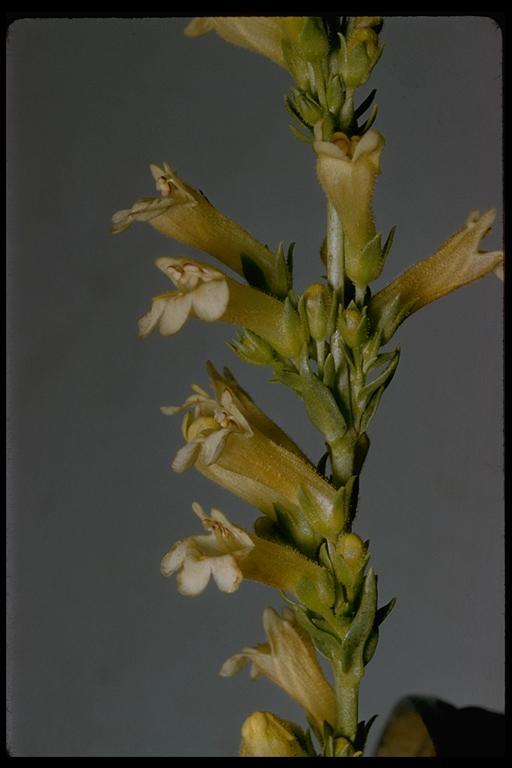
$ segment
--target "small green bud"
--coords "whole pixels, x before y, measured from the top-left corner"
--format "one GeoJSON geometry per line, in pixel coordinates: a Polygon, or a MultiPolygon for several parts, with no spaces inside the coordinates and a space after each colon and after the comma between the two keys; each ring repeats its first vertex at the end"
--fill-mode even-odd
{"type": "Polygon", "coordinates": [[[367,341],[369,334],[369,325],[366,305],[361,311],[352,300],[348,307],[340,313],[337,326],[342,338],[349,348],[354,349],[359,347],[367,341]]]}
{"type": "Polygon", "coordinates": [[[301,93],[297,99],[296,103],[301,115],[310,126],[314,126],[318,121],[322,119],[324,112],[323,108],[312,98],[307,93],[301,93]]]}
{"type": "Polygon", "coordinates": [[[256,334],[246,329],[241,334],[238,340],[231,342],[230,346],[239,357],[249,363],[262,366],[271,365],[274,359],[274,354],[272,348],[268,342],[256,334]]]}
{"type": "Polygon", "coordinates": [[[288,357],[295,357],[300,351],[303,345],[303,336],[301,322],[298,314],[288,297],[284,302],[284,308],[282,325],[283,335],[283,342],[288,348],[288,357]]]}
{"type": "Polygon", "coordinates": [[[349,277],[356,286],[364,287],[379,277],[382,271],[384,260],[381,244],[381,237],[379,232],[359,251],[355,253],[349,246],[345,256],[345,266],[346,272],[349,277]]]}
{"type": "Polygon", "coordinates": [[[354,573],[358,573],[367,561],[367,548],[365,544],[359,536],[353,532],[349,532],[342,535],[338,540],[336,546],[337,553],[343,557],[348,566],[354,573]]]}
{"type": "Polygon", "coordinates": [[[338,113],[342,106],[344,101],[344,92],[339,75],[336,75],[330,79],[326,91],[326,96],[329,109],[331,113],[336,114],[338,113]]]}
{"type": "Polygon", "coordinates": [[[304,305],[311,337],[317,341],[323,341],[333,332],[332,321],[332,309],[333,297],[332,290],[329,286],[317,283],[314,283],[308,287],[304,293],[304,305]]]}
{"type": "MultiPolygon", "coordinates": [[[[347,87],[354,89],[361,86],[367,81],[372,70],[379,58],[381,53],[378,36],[371,27],[359,27],[348,34],[347,38],[342,40],[340,51],[339,63],[340,73],[347,87]]],[[[340,35],[340,40],[344,36],[340,35]]]]}

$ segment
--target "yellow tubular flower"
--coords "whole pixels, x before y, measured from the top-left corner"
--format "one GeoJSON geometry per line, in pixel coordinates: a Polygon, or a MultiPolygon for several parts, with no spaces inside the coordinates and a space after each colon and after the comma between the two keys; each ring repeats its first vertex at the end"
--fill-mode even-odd
{"type": "Polygon", "coordinates": [[[282,67],[286,66],[282,51],[282,42],[287,33],[286,21],[295,17],[276,17],[263,16],[259,17],[199,17],[192,20],[185,29],[185,35],[194,38],[212,31],[216,32],[225,41],[261,54],[282,67]]]}
{"type": "Polygon", "coordinates": [[[276,258],[266,247],[235,222],[218,211],[202,193],[185,183],[168,164],[164,163],[162,168],[151,164],[150,169],[161,197],[147,197],[137,200],[130,209],[119,211],[112,216],[114,234],[126,230],[134,221],[147,221],[160,232],[167,236],[208,253],[238,273],[243,275],[241,253],[251,257],[264,272],[272,272],[276,258]]]}
{"type": "Polygon", "coordinates": [[[275,350],[286,357],[295,357],[300,351],[303,341],[298,314],[290,306],[287,310],[282,302],[256,289],[240,283],[206,264],[185,257],[177,258],[163,257],[156,260],[156,266],[174,282],[178,291],[165,293],[154,297],[151,308],[139,321],[140,336],[146,336],[158,327],[161,335],[171,335],[180,330],[189,316],[208,321],[219,321],[245,327],[267,340],[275,350]]]}
{"type": "Polygon", "coordinates": [[[174,470],[181,473],[193,465],[205,476],[229,490],[271,517],[275,517],[274,504],[278,504],[286,509],[299,510],[302,489],[318,512],[318,527],[329,529],[336,493],[334,487],[319,475],[314,467],[297,449],[290,446],[290,441],[282,438],[282,432],[276,425],[270,426],[268,417],[254,416],[254,410],[226,385],[217,382],[215,399],[198,387],[194,387],[195,394],[188,398],[182,406],[162,408],[163,413],[171,415],[182,409],[189,409],[184,418],[182,428],[186,443],[178,452],[172,464],[174,470]]]}
{"type": "Polygon", "coordinates": [[[232,676],[242,669],[249,661],[252,665],[251,677],[265,676],[280,687],[305,710],[321,733],[324,721],[334,726],[336,717],[336,701],[332,687],[325,677],[319,665],[314,647],[309,635],[300,628],[291,610],[285,607],[281,617],[273,608],[266,608],[263,615],[263,620],[268,642],[254,647],[245,648],[225,662],[220,672],[221,676],[232,676]]]}
{"type": "Polygon", "coordinates": [[[240,747],[240,756],[247,757],[257,756],[262,757],[303,757],[308,755],[300,744],[300,740],[304,735],[299,727],[291,721],[284,720],[269,712],[253,712],[244,722],[242,728],[242,739],[240,747]]]}
{"type": "Polygon", "coordinates": [[[313,145],[317,155],[317,172],[320,183],[328,199],[334,206],[340,218],[348,243],[347,257],[354,259],[376,234],[372,205],[373,194],[376,178],[380,171],[380,157],[384,144],[384,137],[376,130],[369,130],[361,137],[355,136],[350,138],[339,132],[334,134],[331,141],[322,141],[321,123],[315,127],[316,140],[313,145]]]}
{"type": "Polygon", "coordinates": [[[316,585],[315,600],[320,600],[323,605],[330,605],[335,598],[327,571],[292,548],[268,541],[233,524],[218,510],[213,508],[208,516],[199,504],[193,503],[193,509],[209,534],[189,537],[174,544],[161,560],[161,573],[165,576],[177,575],[178,592],[188,596],[194,596],[203,592],[212,576],[221,591],[231,593],[237,590],[243,578],[260,582],[277,589],[288,591],[295,595],[312,585],[316,585]]]}
{"type": "Polygon", "coordinates": [[[452,236],[431,256],[419,262],[405,271],[372,297],[370,304],[370,314],[374,322],[382,326],[383,340],[387,342],[405,316],[463,286],[483,277],[493,271],[499,271],[503,264],[503,251],[484,252],[479,250],[480,242],[490,229],[497,213],[492,208],[482,215],[477,211],[471,212],[464,227],[452,236]],[[393,319],[399,317],[401,312],[405,313],[396,324],[393,319]],[[390,314],[389,323],[385,317],[390,314]]]}

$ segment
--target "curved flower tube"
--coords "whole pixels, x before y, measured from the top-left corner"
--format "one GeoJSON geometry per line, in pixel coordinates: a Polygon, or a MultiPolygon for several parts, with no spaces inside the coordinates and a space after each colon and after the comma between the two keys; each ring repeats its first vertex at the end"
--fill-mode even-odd
{"type": "Polygon", "coordinates": [[[150,169],[161,198],[147,197],[138,199],[129,209],[118,211],[112,217],[113,225],[112,230],[115,234],[124,231],[135,221],[146,221],[163,234],[187,245],[195,247],[211,255],[239,274],[243,276],[242,254],[252,258],[266,274],[272,274],[276,260],[272,252],[234,221],[217,210],[202,193],[185,183],[168,164],[164,163],[162,168],[152,163],[150,169]]]}
{"type": "Polygon", "coordinates": [[[206,587],[211,576],[221,591],[229,593],[237,591],[243,578],[257,581],[281,590],[286,590],[297,596],[307,590],[315,608],[331,604],[334,598],[331,580],[326,570],[290,547],[272,542],[250,533],[232,523],[218,510],[213,508],[208,516],[199,504],[195,503],[191,506],[210,535],[191,536],[174,544],[161,560],[161,575],[168,576],[177,573],[178,590],[182,595],[192,596],[200,594],[206,587]],[[311,594],[311,586],[315,586],[315,593],[311,594]]]}
{"type": "Polygon", "coordinates": [[[261,54],[270,59],[275,63],[281,66],[286,66],[282,50],[282,42],[286,35],[286,17],[254,16],[256,17],[197,17],[188,24],[185,30],[186,35],[193,38],[204,35],[211,31],[215,32],[226,41],[233,44],[261,54]]]}
{"type": "Polygon", "coordinates": [[[193,466],[206,476],[248,502],[275,520],[275,504],[286,509],[297,510],[301,503],[301,493],[305,492],[318,512],[318,519],[314,523],[329,530],[336,496],[336,489],[317,473],[316,469],[300,455],[270,438],[267,427],[263,433],[256,425],[262,421],[253,422],[249,413],[230,388],[218,386],[215,399],[198,387],[194,387],[195,394],[188,398],[182,406],[162,408],[163,413],[171,415],[182,409],[188,409],[181,428],[187,444],[177,452],[172,466],[175,471],[182,472],[193,466]]]}
{"type": "Polygon", "coordinates": [[[217,321],[243,326],[262,337],[278,352],[286,357],[295,357],[301,350],[303,339],[298,315],[292,307],[252,287],[239,283],[208,265],[185,257],[177,258],[163,257],[156,260],[155,265],[174,282],[178,292],[168,292],[154,297],[151,308],[139,321],[139,332],[141,336],[146,336],[158,327],[161,335],[171,335],[179,331],[190,316],[210,322],[217,321]]]}
{"type": "Polygon", "coordinates": [[[480,215],[479,211],[473,211],[469,216],[463,228],[450,237],[434,254],[410,267],[372,297],[369,307],[370,317],[380,330],[383,344],[390,339],[400,324],[407,316],[428,304],[463,286],[483,277],[494,270],[498,276],[503,267],[503,251],[484,252],[479,250],[480,243],[489,231],[495,219],[496,211],[492,209],[480,215]]]}
{"type": "Polygon", "coordinates": [[[220,674],[227,677],[236,674],[249,662],[251,663],[251,678],[265,676],[281,688],[305,710],[321,733],[325,722],[335,726],[336,716],[336,703],[333,689],[321,670],[312,641],[296,622],[293,612],[288,608],[284,608],[281,617],[273,608],[266,608],[263,615],[263,622],[268,642],[253,647],[245,648],[239,653],[228,659],[221,668],[220,674]]]}

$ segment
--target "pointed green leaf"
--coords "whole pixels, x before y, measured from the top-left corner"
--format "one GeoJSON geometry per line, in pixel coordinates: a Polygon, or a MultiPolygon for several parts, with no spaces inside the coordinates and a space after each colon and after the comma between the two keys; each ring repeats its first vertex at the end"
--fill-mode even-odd
{"type": "Polygon", "coordinates": [[[291,124],[289,124],[289,128],[293,136],[300,141],[308,143],[313,143],[314,139],[312,136],[307,136],[301,132],[301,131],[291,124]]]}
{"type": "Polygon", "coordinates": [[[400,356],[400,347],[397,347],[393,354],[390,362],[384,371],[371,382],[361,389],[358,400],[361,405],[370,398],[373,393],[382,388],[385,389],[389,384],[397,368],[400,356]]]}
{"type": "Polygon", "coordinates": [[[321,382],[317,376],[309,371],[302,375],[303,387],[303,397],[307,413],[311,421],[316,428],[325,435],[327,442],[332,443],[337,439],[342,437],[346,430],[346,425],[345,420],[330,390],[321,382]]]}
{"type": "Polygon", "coordinates": [[[374,626],[377,604],[377,583],[374,571],[370,567],[364,581],[360,605],[353,620],[342,641],[342,651],[341,658],[343,670],[346,674],[353,669],[361,671],[363,667],[363,657],[364,647],[374,626]]]}
{"type": "Polygon", "coordinates": [[[363,101],[354,111],[354,117],[356,120],[369,108],[373,101],[377,92],[374,88],[367,97],[363,101]]]}
{"type": "Polygon", "coordinates": [[[396,603],[396,598],[392,598],[389,602],[377,610],[376,617],[376,625],[377,627],[389,616],[393,609],[396,603]]]}

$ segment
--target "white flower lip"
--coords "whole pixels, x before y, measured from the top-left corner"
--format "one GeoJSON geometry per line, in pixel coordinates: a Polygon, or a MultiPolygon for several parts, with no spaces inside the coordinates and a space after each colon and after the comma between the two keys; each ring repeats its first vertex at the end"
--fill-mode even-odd
{"type": "Polygon", "coordinates": [[[155,297],[150,309],[139,321],[139,336],[146,337],[157,327],[162,335],[173,335],[182,328],[189,316],[209,322],[219,320],[225,312],[229,301],[229,289],[225,276],[219,271],[207,265],[184,258],[160,257],[154,264],[172,280],[178,290],[155,297]]]}
{"type": "Polygon", "coordinates": [[[213,509],[208,517],[199,504],[194,502],[193,509],[201,520],[205,529],[209,531],[209,535],[193,536],[178,542],[163,556],[161,563],[161,573],[165,576],[170,576],[177,572],[177,583],[179,592],[184,595],[193,596],[200,594],[206,587],[212,576],[220,591],[231,593],[237,590],[243,578],[237,559],[245,557],[254,546],[250,536],[242,529],[232,524],[219,510],[213,509]]]}
{"type": "Polygon", "coordinates": [[[219,672],[221,676],[232,676],[242,669],[246,663],[251,662],[251,677],[265,676],[284,690],[292,698],[299,703],[321,728],[324,721],[334,723],[336,709],[333,689],[325,677],[319,665],[311,639],[298,625],[292,611],[285,607],[281,617],[273,608],[266,608],[263,615],[263,622],[268,642],[251,648],[246,648],[226,661],[219,672]]]}

